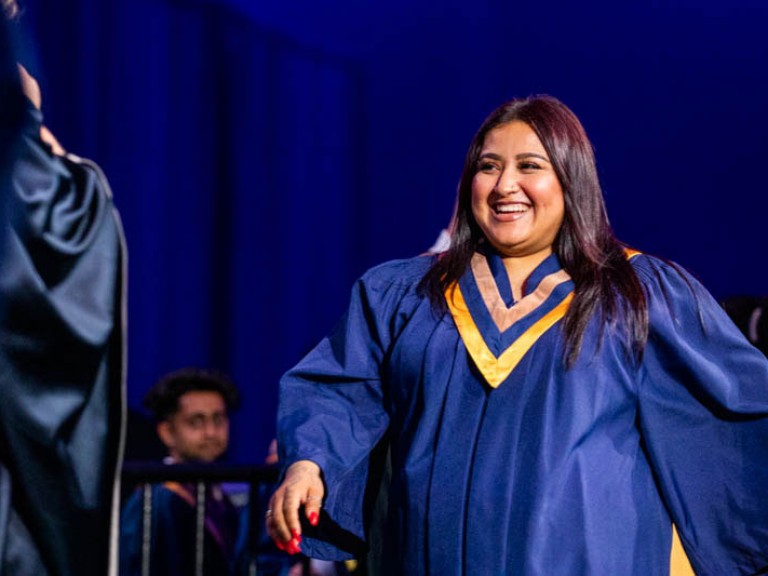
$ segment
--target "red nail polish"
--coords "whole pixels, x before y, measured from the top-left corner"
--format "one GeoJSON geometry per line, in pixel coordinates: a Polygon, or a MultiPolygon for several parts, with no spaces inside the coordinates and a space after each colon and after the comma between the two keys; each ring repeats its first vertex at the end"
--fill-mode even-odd
{"type": "Polygon", "coordinates": [[[288,543],[287,552],[292,555],[299,553],[301,550],[296,540],[292,540],[288,543]]]}
{"type": "Polygon", "coordinates": [[[292,530],[292,535],[295,540],[299,543],[302,541],[302,537],[300,533],[299,533],[297,529],[293,529],[295,530],[292,530]]]}
{"type": "Polygon", "coordinates": [[[318,512],[314,511],[309,514],[309,523],[313,526],[317,526],[317,525],[319,521],[319,517],[318,512]]]}
{"type": "Polygon", "coordinates": [[[274,540],[275,545],[279,550],[284,551],[286,550],[286,544],[280,541],[276,540],[274,540]]]}

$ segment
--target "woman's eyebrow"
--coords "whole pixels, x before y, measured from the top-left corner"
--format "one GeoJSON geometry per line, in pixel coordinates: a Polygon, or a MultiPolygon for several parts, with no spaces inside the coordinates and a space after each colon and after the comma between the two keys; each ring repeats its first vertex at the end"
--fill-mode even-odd
{"type": "MultiPolygon", "coordinates": [[[[520,153],[515,156],[515,160],[520,160],[530,158],[536,158],[544,161],[548,163],[552,162],[545,156],[538,153],[532,152],[523,152],[525,153],[520,153]]],[[[496,160],[500,161],[504,159],[502,156],[496,153],[492,152],[485,152],[480,154],[477,160],[488,159],[496,160]]]]}
{"type": "Polygon", "coordinates": [[[515,155],[515,159],[520,160],[530,158],[536,158],[544,161],[548,163],[551,163],[549,159],[545,156],[538,153],[532,152],[526,152],[515,155]]]}

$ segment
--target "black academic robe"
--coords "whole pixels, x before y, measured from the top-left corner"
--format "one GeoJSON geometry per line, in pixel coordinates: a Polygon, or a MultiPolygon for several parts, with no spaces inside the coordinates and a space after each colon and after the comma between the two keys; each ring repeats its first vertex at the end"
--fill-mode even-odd
{"type": "Polygon", "coordinates": [[[29,106],[17,156],[11,168],[11,187],[3,190],[6,209],[2,221],[3,242],[0,257],[0,574],[102,576],[109,573],[110,556],[116,536],[114,497],[122,440],[122,411],[124,391],[124,244],[121,228],[106,179],[97,165],[73,156],[57,157],[38,139],[42,115],[29,106]]]}

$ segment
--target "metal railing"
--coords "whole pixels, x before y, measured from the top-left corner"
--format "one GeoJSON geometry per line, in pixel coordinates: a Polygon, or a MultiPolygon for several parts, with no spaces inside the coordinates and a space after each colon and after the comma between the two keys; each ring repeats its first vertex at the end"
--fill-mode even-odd
{"type": "Polygon", "coordinates": [[[133,462],[125,462],[122,471],[122,487],[136,487],[143,486],[141,576],[150,576],[151,560],[152,484],[175,482],[194,485],[196,493],[195,534],[195,576],[204,576],[204,558],[206,494],[206,485],[221,482],[247,484],[249,488],[248,509],[248,530],[246,550],[248,566],[246,572],[250,576],[256,576],[257,545],[263,535],[264,525],[262,512],[259,508],[258,494],[260,486],[274,484],[278,477],[278,469],[273,466],[194,465],[190,464],[167,465],[159,463],[133,462]]]}

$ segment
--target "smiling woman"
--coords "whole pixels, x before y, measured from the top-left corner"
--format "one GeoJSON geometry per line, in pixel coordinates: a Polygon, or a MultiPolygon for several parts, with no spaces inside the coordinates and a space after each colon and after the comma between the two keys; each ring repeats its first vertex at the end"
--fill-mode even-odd
{"type": "Polygon", "coordinates": [[[504,259],[505,265],[512,276],[512,292],[517,301],[520,297],[523,283],[533,269],[552,252],[552,246],[561,226],[564,213],[564,198],[562,188],[547,153],[535,132],[524,122],[514,121],[493,129],[486,137],[472,182],[472,210],[475,220],[488,241],[504,259]]]}
{"type": "Polygon", "coordinates": [[[707,291],[678,265],[631,250],[617,240],[609,226],[590,142],[577,118],[564,104],[549,96],[504,103],[481,125],[465,157],[450,248],[442,254],[386,263],[367,272],[357,283],[344,321],[282,379],[277,436],[285,478],[272,497],[267,525],[274,540],[286,550],[334,560],[364,554],[367,543],[372,549],[370,572],[378,574],[578,574],[669,575],[673,522],[697,574],[752,574],[768,569],[768,455],[768,360],[746,340],[707,291]],[[385,497],[373,506],[380,483],[385,497]],[[392,471],[381,483],[381,467],[392,471]]]}
{"type": "Polygon", "coordinates": [[[647,305],[638,278],[626,257],[624,246],[616,239],[608,221],[591,144],[580,122],[570,109],[556,99],[545,97],[509,101],[491,113],[475,135],[468,151],[459,185],[458,206],[452,247],[430,269],[421,284],[435,306],[443,307],[443,295],[450,285],[461,278],[473,257],[489,243],[499,254],[509,275],[513,293],[547,254],[554,252],[577,286],[572,303],[563,322],[570,364],[578,356],[582,337],[588,321],[598,308],[608,319],[621,316],[635,352],[641,350],[647,336],[647,305]],[[526,197],[526,203],[532,207],[524,221],[538,224],[523,236],[516,254],[504,254],[510,247],[501,250],[496,233],[488,236],[489,231],[506,230],[508,234],[521,234],[525,226],[504,225],[482,201],[481,185],[490,182],[496,193],[489,195],[492,202],[501,197],[504,187],[520,188],[524,182],[529,193],[520,190],[516,198],[526,197]],[[509,147],[507,165],[514,156],[517,163],[505,168],[507,175],[493,176],[502,165],[497,158],[495,168],[489,168],[487,154],[499,156],[491,147],[509,147]],[[491,171],[487,178],[481,167],[491,171]]]}

